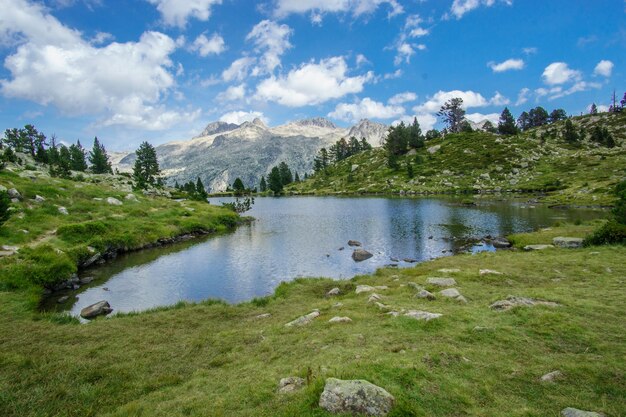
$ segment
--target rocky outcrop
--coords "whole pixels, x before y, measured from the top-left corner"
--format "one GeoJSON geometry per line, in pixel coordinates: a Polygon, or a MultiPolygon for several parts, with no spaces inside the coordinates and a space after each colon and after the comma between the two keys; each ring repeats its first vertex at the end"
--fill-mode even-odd
{"type": "Polygon", "coordinates": [[[305,381],[303,378],[291,376],[293,377],[289,377],[283,378],[279,381],[278,392],[282,394],[292,393],[301,389],[305,386],[305,381]]]}
{"type": "Polygon", "coordinates": [[[313,319],[317,318],[320,314],[319,310],[314,310],[314,311],[306,315],[300,317],[284,325],[287,327],[302,326],[303,326],[308,324],[312,322],[313,319]]]}
{"type": "Polygon", "coordinates": [[[395,398],[388,392],[384,389],[364,380],[341,380],[333,378],[328,378],[326,382],[324,389],[320,397],[319,406],[330,413],[339,414],[346,414],[376,416],[385,416],[390,412],[395,402],[395,398]]]}
{"type": "Polygon", "coordinates": [[[453,286],[457,284],[456,280],[453,278],[447,278],[429,277],[427,280],[427,284],[444,287],[447,286],[453,286]]]}
{"type": "Polygon", "coordinates": [[[561,412],[561,416],[564,417],[605,417],[604,414],[599,413],[590,411],[585,411],[574,408],[569,407],[564,409],[561,412]]]}
{"type": "Polygon", "coordinates": [[[493,303],[490,308],[497,311],[506,311],[511,309],[515,307],[532,307],[538,305],[542,305],[552,307],[556,307],[561,305],[555,302],[535,299],[531,298],[515,296],[510,295],[504,300],[500,300],[493,303]]]}
{"type": "Polygon", "coordinates": [[[425,321],[429,321],[435,319],[436,319],[442,316],[442,314],[437,313],[433,313],[425,311],[417,310],[410,310],[404,314],[404,316],[417,320],[425,321]]]}
{"type": "Polygon", "coordinates": [[[581,248],[583,245],[583,238],[567,237],[555,237],[553,240],[553,245],[557,247],[564,248],[581,248]]]}

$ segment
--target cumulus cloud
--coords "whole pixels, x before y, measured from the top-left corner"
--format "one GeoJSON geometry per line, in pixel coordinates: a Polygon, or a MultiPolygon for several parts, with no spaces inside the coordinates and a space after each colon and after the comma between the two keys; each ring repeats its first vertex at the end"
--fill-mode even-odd
{"type": "Polygon", "coordinates": [[[449,91],[442,91],[440,90],[431,97],[425,102],[413,108],[416,113],[426,113],[433,114],[439,111],[442,106],[449,100],[453,98],[459,98],[463,99],[463,108],[465,109],[477,107],[483,107],[491,105],[501,105],[509,102],[508,100],[498,92],[492,98],[488,100],[479,93],[470,90],[466,91],[455,90],[449,91]]]}
{"type": "Polygon", "coordinates": [[[466,119],[470,120],[471,122],[478,123],[482,122],[486,120],[490,121],[495,127],[499,124],[500,113],[492,113],[486,114],[475,112],[477,113],[469,113],[465,115],[466,119]]]}
{"type": "Polygon", "coordinates": [[[219,34],[215,33],[208,39],[204,33],[197,37],[191,46],[191,51],[197,51],[200,56],[205,57],[212,54],[216,55],[220,54],[226,50],[225,41],[219,34]]]}
{"type": "Polygon", "coordinates": [[[405,110],[403,107],[395,105],[386,105],[366,97],[362,100],[360,100],[355,103],[341,103],[337,105],[334,111],[328,114],[329,117],[349,122],[356,122],[362,119],[389,119],[398,117],[404,114],[405,110]]]}
{"type": "Polygon", "coordinates": [[[396,120],[391,124],[395,126],[402,122],[406,124],[411,124],[416,118],[423,132],[433,129],[437,121],[437,119],[434,115],[425,113],[420,113],[413,115],[406,115],[396,120]]]}
{"type": "Polygon", "coordinates": [[[181,112],[168,110],[162,102],[175,87],[175,80],[171,72],[176,70],[169,56],[178,48],[176,42],[167,35],[157,32],[145,32],[137,42],[111,43],[103,47],[97,47],[83,38],[79,32],[63,25],[40,5],[26,0],[3,0],[3,17],[0,21],[0,40],[19,40],[20,44],[14,53],[6,57],[4,64],[10,74],[10,78],[0,80],[0,91],[4,96],[29,100],[42,105],[53,105],[64,113],[72,115],[89,114],[102,116],[101,125],[124,125],[147,129],[160,130],[182,121],[195,119],[200,113],[194,110],[181,112]]]}
{"type": "Polygon", "coordinates": [[[579,81],[567,89],[553,92],[549,97],[549,100],[552,100],[570,95],[578,92],[587,91],[591,89],[598,89],[603,86],[599,83],[589,82],[583,81],[579,81]]]}
{"type": "Polygon", "coordinates": [[[252,57],[243,57],[236,60],[226,69],[222,73],[222,79],[227,82],[231,81],[236,80],[240,81],[247,77],[250,69],[255,63],[256,59],[252,57]]]}
{"type": "Polygon", "coordinates": [[[297,68],[291,70],[287,75],[273,76],[260,82],[257,86],[255,98],[259,100],[273,101],[286,106],[295,107],[318,104],[333,99],[339,98],[348,94],[361,92],[367,82],[371,81],[374,77],[372,72],[352,77],[348,76],[348,67],[343,57],[333,57],[327,59],[323,59],[319,63],[311,62],[304,64],[297,68]]]}
{"type": "Polygon", "coordinates": [[[224,91],[217,95],[217,99],[220,101],[234,101],[241,100],[245,98],[246,92],[246,84],[241,84],[239,85],[229,87],[224,91]]]}
{"type": "Polygon", "coordinates": [[[500,63],[490,62],[489,61],[488,65],[493,71],[497,73],[512,70],[520,70],[524,68],[525,64],[522,59],[509,59],[500,63]]]}
{"type": "Polygon", "coordinates": [[[612,62],[608,60],[601,60],[596,66],[594,70],[594,75],[606,77],[610,77],[612,73],[614,66],[613,62],[612,62]]]}
{"type": "Polygon", "coordinates": [[[567,63],[561,62],[554,62],[547,66],[544,70],[542,77],[545,83],[549,85],[557,85],[566,83],[572,81],[579,81],[583,75],[579,71],[575,70],[569,68],[567,63]]]}
{"type": "Polygon", "coordinates": [[[518,94],[517,101],[516,99],[515,105],[518,106],[523,104],[527,102],[528,100],[528,96],[530,92],[530,88],[522,88],[518,94]]]}
{"type": "Polygon", "coordinates": [[[254,68],[252,72],[255,76],[266,73],[272,73],[275,68],[281,64],[281,55],[292,46],[289,41],[289,37],[292,33],[291,28],[285,24],[281,24],[268,20],[263,20],[253,27],[250,33],[247,35],[246,40],[254,43],[256,52],[262,54],[257,67],[254,68]]]}
{"type": "MultiPolygon", "coordinates": [[[[493,6],[496,2],[496,0],[454,0],[451,6],[450,11],[458,20],[464,15],[469,12],[473,10],[482,6],[489,7],[493,6]]],[[[510,6],[513,3],[512,0],[502,0],[500,1],[510,6]]]]}
{"type": "Polygon", "coordinates": [[[234,111],[224,114],[218,119],[223,122],[237,124],[239,125],[247,121],[250,122],[257,118],[261,119],[265,124],[269,124],[269,120],[265,117],[263,113],[258,111],[234,111]]]}
{"type": "Polygon", "coordinates": [[[317,17],[319,23],[322,13],[349,13],[356,17],[367,14],[372,14],[381,4],[386,4],[390,7],[389,16],[392,16],[403,13],[403,8],[397,0],[276,0],[274,13],[277,17],[282,18],[290,14],[300,14],[310,12],[312,15],[317,17]]]}
{"type": "Polygon", "coordinates": [[[400,69],[398,69],[393,72],[384,74],[383,78],[386,80],[399,78],[403,75],[403,71],[400,69]]]}
{"type": "Polygon", "coordinates": [[[408,92],[399,93],[395,95],[388,100],[388,103],[392,105],[396,105],[403,104],[403,103],[415,101],[417,99],[417,95],[415,93],[406,91],[408,92]]]}
{"type": "Polygon", "coordinates": [[[155,5],[162,17],[164,23],[170,26],[185,27],[189,18],[194,18],[203,21],[207,21],[211,14],[211,8],[215,5],[220,5],[223,0],[146,0],[151,4],[155,5]]]}

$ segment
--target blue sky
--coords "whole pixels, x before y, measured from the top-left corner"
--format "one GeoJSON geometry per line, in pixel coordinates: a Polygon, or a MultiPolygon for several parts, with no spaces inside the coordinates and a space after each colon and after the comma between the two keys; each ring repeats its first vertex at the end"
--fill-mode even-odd
{"type": "Polygon", "coordinates": [[[424,128],[439,126],[435,113],[444,101],[455,96],[463,97],[470,120],[495,119],[506,105],[516,115],[539,104],[549,110],[562,107],[570,114],[581,114],[593,102],[607,107],[614,88],[620,100],[626,90],[626,3],[622,0],[275,0],[257,1],[229,0],[0,0],[0,125],[2,129],[30,124],[69,143],[79,139],[88,145],[96,134],[110,150],[133,150],[144,139],[156,144],[193,137],[210,121],[221,120],[240,123],[258,116],[271,126],[306,117],[324,116],[345,127],[363,118],[389,123],[417,118],[424,128]]]}

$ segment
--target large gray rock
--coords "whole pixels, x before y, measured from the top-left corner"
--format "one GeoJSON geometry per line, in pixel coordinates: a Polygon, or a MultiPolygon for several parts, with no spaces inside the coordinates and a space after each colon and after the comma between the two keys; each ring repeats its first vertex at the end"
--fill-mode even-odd
{"type": "Polygon", "coordinates": [[[451,298],[456,300],[460,302],[466,303],[467,299],[455,288],[449,288],[443,290],[439,292],[440,295],[447,298],[451,298]]]}
{"type": "Polygon", "coordinates": [[[68,210],[64,207],[58,207],[58,212],[63,215],[69,215],[69,214],[68,210]]]}
{"type": "Polygon", "coordinates": [[[13,199],[21,199],[21,195],[17,189],[13,188],[12,188],[7,191],[7,192],[10,198],[13,199]]]}
{"type": "Polygon", "coordinates": [[[457,284],[454,278],[447,278],[429,277],[427,280],[427,284],[439,286],[452,286],[457,284]]]}
{"type": "Polygon", "coordinates": [[[415,296],[416,298],[420,298],[430,300],[435,300],[436,297],[431,293],[428,291],[424,289],[421,289],[415,296]]]}
{"type": "Polygon", "coordinates": [[[501,237],[500,237],[493,239],[491,242],[494,247],[499,249],[504,248],[508,248],[512,246],[512,244],[508,239],[501,237]]]}
{"type": "Polygon", "coordinates": [[[352,253],[352,257],[355,262],[360,262],[368,259],[374,256],[373,255],[373,254],[366,250],[362,249],[357,249],[352,253]]]}
{"type": "Polygon", "coordinates": [[[336,414],[342,413],[355,415],[384,416],[390,412],[396,399],[384,389],[364,380],[341,380],[333,378],[327,378],[324,390],[320,397],[319,406],[329,412],[336,414]]]}
{"type": "Polygon", "coordinates": [[[361,242],[354,240],[349,240],[348,243],[349,246],[355,246],[359,247],[362,246],[361,242]]]}
{"type": "Polygon", "coordinates": [[[327,292],[326,295],[327,297],[340,295],[341,291],[340,288],[336,287],[327,292]]]}
{"type": "Polygon", "coordinates": [[[597,412],[585,411],[569,407],[567,408],[566,408],[561,411],[561,415],[564,417],[604,417],[604,414],[598,413],[597,412]]]}
{"type": "Polygon", "coordinates": [[[505,300],[500,300],[493,303],[490,308],[497,311],[506,311],[511,309],[515,307],[532,307],[538,305],[542,305],[552,307],[557,307],[561,304],[554,302],[524,297],[521,297],[509,295],[505,300]]]}
{"type": "Polygon", "coordinates": [[[319,310],[314,310],[314,311],[306,315],[300,317],[284,325],[287,327],[300,326],[301,326],[309,324],[311,321],[320,315],[319,310]]]}
{"type": "Polygon", "coordinates": [[[367,285],[358,285],[355,290],[355,293],[358,294],[366,292],[370,292],[375,291],[375,288],[371,286],[367,285]]]}
{"type": "Polygon", "coordinates": [[[555,237],[553,240],[553,245],[562,248],[581,248],[583,245],[583,238],[567,237],[555,237]]]}
{"type": "Polygon", "coordinates": [[[434,145],[436,146],[429,147],[427,150],[428,153],[433,154],[437,152],[441,147],[441,145],[434,145]]]}
{"type": "Polygon", "coordinates": [[[83,318],[88,319],[92,319],[98,316],[102,315],[106,315],[112,312],[113,310],[110,305],[107,301],[101,301],[96,303],[82,309],[80,315],[83,318]]]}
{"type": "Polygon", "coordinates": [[[410,310],[404,314],[404,316],[412,318],[416,320],[420,320],[429,321],[433,319],[437,319],[443,315],[439,313],[432,313],[424,311],[416,310],[410,310]]]}
{"type": "Polygon", "coordinates": [[[123,204],[122,201],[119,200],[113,197],[108,197],[106,200],[106,202],[110,205],[120,206],[123,204]]]}
{"type": "Polygon", "coordinates": [[[279,381],[278,393],[291,393],[299,390],[305,386],[305,379],[298,377],[287,377],[283,378],[279,381]]]}

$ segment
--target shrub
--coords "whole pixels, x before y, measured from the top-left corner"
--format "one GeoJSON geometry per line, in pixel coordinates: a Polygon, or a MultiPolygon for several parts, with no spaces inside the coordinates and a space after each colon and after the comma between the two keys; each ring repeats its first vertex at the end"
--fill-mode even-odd
{"type": "Polygon", "coordinates": [[[626,225],[621,224],[614,220],[610,220],[594,232],[591,236],[587,237],[584,241],[585,246],[615,244],[626,244],[626,225]]]}
{"type": "Polygon", "coordinates": [[[10,214],[9,208],[10,206],[10,198],[7,192],[5,191],[0,191],[0,225],[1,225],[9,218],[10,214]]]}

